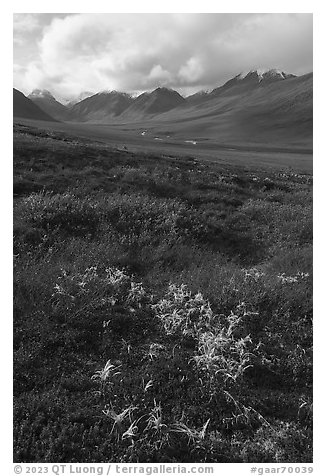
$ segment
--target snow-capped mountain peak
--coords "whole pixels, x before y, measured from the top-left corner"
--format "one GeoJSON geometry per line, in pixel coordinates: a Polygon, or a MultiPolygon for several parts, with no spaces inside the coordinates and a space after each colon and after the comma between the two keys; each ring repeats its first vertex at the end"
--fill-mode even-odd
{"type": "Polygon", "coordinates": [[[95,94],[94,92],[86,91],[82,91],[79,95],[75,96],[71,96],[70,98],[63,98],[61,102],[69,107],[85,99],[94,95],[95,94]]]}
{"type": "Polygon", "coordinates": [[[257,77],[259,82],[260,82],[267,79],[271,80],[274,79],[278,79],[282,80],[287,79],[291,77],[295,77],[295,75],[286,73],[278,69],[270,69],[261,68],[257,69],[244,72],[241,73],[236,76],[237,80],[241,80],[248,79],[253,77],[257,77]]]}
{"type": "Polygon", "coordinates": [[[31,98],[44,98],[55,99],[51,92],[45,89],[34,89],[30,94],[28,97],[31,98]]]}

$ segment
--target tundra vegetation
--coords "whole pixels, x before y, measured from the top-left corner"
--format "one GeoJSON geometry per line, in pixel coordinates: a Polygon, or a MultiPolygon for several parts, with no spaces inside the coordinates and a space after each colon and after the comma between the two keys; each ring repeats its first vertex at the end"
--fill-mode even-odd
{"type": "Polygon", "coordinates": [[[177,158],[115,150],[102,144],[17,124],[14,132],[14,461],[22,462],[312,462],[312,177],[294,170],[272,168],[262,169],[200,161],[190,157],[177,158]]]}

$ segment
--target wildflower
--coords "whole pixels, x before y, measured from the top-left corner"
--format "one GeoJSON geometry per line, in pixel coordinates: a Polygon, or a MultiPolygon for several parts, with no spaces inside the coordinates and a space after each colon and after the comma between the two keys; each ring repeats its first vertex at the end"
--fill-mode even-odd
{"type": "Polygon", "coordinates": [[[165,346],[156,343],[152,343],[150,346],[148,354],[150,360],[154,360],[154,358],[158,357],[159,353],[165,350],[165,346]]]}
{"type": "Polygon", "coordinates": [[[123,433],[122,438],[122,440],[129,438],[131,438],[133,441],[133,437],[137,434],[138,430],[137,424],[139,420],[137,421],[133,421],[127,430],[123,433]]]}
{"type": "Polygon", "coordinates": [[[154,406],[149,415],[149,417],[147,421],[147,425],[144,431],[153,430],[156,432],[160,432],[164,430],[164,429],[168,427],[162,421],[162,412],[161,403],[157,404],[155,400],[154,398],[154,406]]]}
{"type": "Polygon", "coordinates": [[[129,277],[125,274],[124,270],[121,270],[117,268],[108,268],[105,270],[106,274],[106,282],[109,284],[114,285],[112,286],[120,285],[128,281],[129,277]]]}
{"type": "Polygon", "coordinates": [[[304,279],[308,277],[309,277],[309,273],[297,272],[296,275],[292,276],[286,276],[285,273],[280,274],[276,277],[281,281],[282,284],[289,283],[294,283],[298,282],[298,280],[304,279]]]}
{"type": "Polygon", "coordinates": [[[141,301],[146,295],[146,293],[142,285],[142,283],[138,283],[133,281],[131,281],[130,285],[130,289],[128,295],[127,300],[131,302],[138,303],[139,306],[141,306],[141,301]]]}
{"type": "Polygon", "coordinates": [[[197,334],[202,327],[207,325],[213,319],[213,314],[209,302],[204,299],[201,293],[197,293],[194,297],[184,284],[178,286],[174,284],[170,284],[167,292],[164,298],[158,303],[152,306],[163,325],[165,332],[170,335],[180,331],[184,335],[197,334]]]}
{"type": "Polygon", "coordinates": [[[112,364],[110,360],[108,360],[103,369],[95,372],[93,376],[91,377],[93,380],[97,380],[101,382],[102,386],[103,385],[110,379],[122,373],[116,370],[122,366],[116,366],[112,364]]]}
{"type": "Polygon", "coordinates": [[[192,442],[193,443],[200,441],[202,441],[205,437],[206,431],[210,421],[210,419],[208,419],[204,424],[201,430],[199,431],[189,428],[185,423],[181,421],[174,424],[173,427],[172,431],[184,434],[188,437],[188,443],[192,442]]]}
{"type": "Polygon", "coordinates": [[[137,408],[131,405],[128,407],[119,414],[118,414],[111,408],[112,409],[107,409],[102,411],[107,417],[111,418],[114,422],[111,432],[111,434],[117,425],[119,429],[124,420],[128,417],[131,422],[130,417],[130,416],[132,412],[137,408]]]}
{"type": "Polygon", "coordinates": [[[153,385],[153,380],[149,380],[145,386],[144,388],[144,392],[145,392],[150,389],[153,385]]]}
{"type": "Polygon", "coordinates": [[[261,277],[265,275],[265,273],[260,271],[255,268],[251,268],[248,270],[243,270],[245,273],[245,281],[251,279],[252,279],[257,282],[261,277]]]}

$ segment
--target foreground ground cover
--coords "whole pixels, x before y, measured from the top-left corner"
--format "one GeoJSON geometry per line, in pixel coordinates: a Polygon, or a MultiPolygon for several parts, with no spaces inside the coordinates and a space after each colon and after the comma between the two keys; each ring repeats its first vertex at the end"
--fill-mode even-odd
{"type": "Polygon", "coordinates": [[[14,131],[14,425],[15,461],[42,462],[308,462],[312,460],[312,177],[292,170],[261,169],[202,162],[191,157],[179,158],[132,153],[63,134],[16,125],[14,131]]]}

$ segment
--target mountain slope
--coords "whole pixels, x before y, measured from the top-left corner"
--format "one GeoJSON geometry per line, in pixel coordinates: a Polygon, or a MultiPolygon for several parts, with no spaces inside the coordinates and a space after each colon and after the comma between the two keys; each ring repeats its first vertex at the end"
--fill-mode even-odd
{"type": "Polygon", "coordinates": [[[192,105],[200,103],[206,101],[208,98],[209,100],[209,94],[211,94],[207,91],[201,90],[203,91],[198,91],[198,92],[186,97],[186,104],[188,105],[192,105]]]}
{"type": "MultiPolygon", "coordinates": [[[[298,145],[308,148],[312,148],[313,124],[312,96],[313,86],[313,78],[312,73],[299,77],[276,70],[262,71],[257,70],[239,74],[211,92],[202,91],[185,99],[176,91],[165,88],[158,88],[151,92],[146,92],[135,98],[123,93],[115,91],[98,93],[79,102],[69,109],[68,120],[98,124],[127,124],[134,129],[145,128],[154,134],[189,141],[211,139],[219,143],[261,143],[273,145],[298,145]]],[[[35,112],[30,112],[25,104],[25,110],[19,113],[27,117],[35,118],[35,112]]],[[[23,94],[15,91],[21,101],[30,101],[23,94]]],[[[43,113],[38,109],[38,118],[43,113]]]]}
{"type": "Polygon", "coordinates": [[[32,93],[27,97],[31,100],[41,109],[52,117],[59,120],[64,120],[68,119],[68,109],[54,98],[54,96],[47,90],[43,90],[37,89],[32,91],[32,93]]]}
{"type": "Polygon", "coordinates": [[[70,108],[76,104],[89,97],[94,96],[94,92],[87,91],[83,91],[77,96],[70,98],[71,99],[67,99],[62,103],[68,108],[70,108]]]}
{"type": "Polygon", "coordinates": [[[247,102],[238,115],[236,124],[240,128],[243,136],[249,136],[254,140],[259,138],[264,139],[303,141],[307,140],[312,142],[313,128],[313,78],[312,73],[304,76],[290,79],[276,85],[274,84],[267,87],[263,94],[257,91],[250,103],[247,102]]]}
{"type": "Polygon", "coordinates": [[[37,120],[52,121],[56,121],[56,120],[37,106],[34,102],[27,98],[24,94],[17,90],[18,89],[13,88],[13,116],[16,117],[32,119],[37,120]]]}
{"type": "Polygon", "coordinates": [[[149,116],[165,112],[184,104],[186,101],[178,92],[168,88],[160,87],[150,93],[144,93],[137,97],[129,108],[125,110],[123,114],[122,113],[123,118],[134,119],[140,119],[149,116]]]}
{"type": "Polygon", "coordinates": [[[253,87],[253,77],[244,84],[224,85],[203,98],[201,102],[188,104],[188,107],[178,108],[157,116],[153,120],[153,124],[157,124],[156,132],[163,131],[167,123],[177,136],[193,139],[206,138],[213,138],[222,142],[234,142],[238,141],[257,142],[307,143],[312,144],[312,96],[313,80],[312,73],[299,77],[289,77],[285,80],[267,81],[263,84],[256,79],[253,87]]]}
{"type": "Polygon", "coordinates": [[[210,94],[212,96],[216,96],[222,94],[230,94],[236,91],[240,91],[244,92],[257,89],[259,87],[264,87],[271,84],[287,80],[288,79],[296,77],[295,75],[283,72],[275,69],[265,71],[263,70],[253,70],[248,72],[244,72],[237,75],[228,81],[222,86],[214,89],[210,94]]]}
{"type": "Polygon", "coordinates": [[[230,96],[248,93],[273,83],[296,77],[295,75],[283,72],[275,69],[269,70],[252,70],[248,72],[244,72],[237,75],[223,84],[223,85],[213,89],[212,91],[200,91],[186,98],[186,105],[191,106],[200,104],[209,101],[218,96],[230,96]]]}
{"type": "Polygon", "coordinates": [[[70,108],[70,119],[79,121],[104,122],[120,115],[124,110],[128,108],[133,101],[133,98],[128,94],[116,91],[111,91],[109,92],[101,92],[85,99],[77,103],[70,108]]]}

